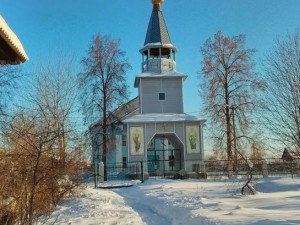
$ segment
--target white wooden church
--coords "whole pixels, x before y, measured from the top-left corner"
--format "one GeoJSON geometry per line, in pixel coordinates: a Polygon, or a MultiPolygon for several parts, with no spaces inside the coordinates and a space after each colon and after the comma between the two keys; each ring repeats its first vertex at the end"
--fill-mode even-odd
{"type": "MultiPolygon", "coordinates": [[[[112,125],[110,142],[108,146],[107,162],[113,164],[125,166],[135,162],[148,162],[144,168],[145,173],[158,175],[166,172],[170,173],[182,170],[189,172],[196,172],[200,171],[203,164],[204,157],[203,140],[203,126],[205,121],[193,116],[184,113],[183,90],[184,81],[187,79],[187,75],[176,71],[176,60],[177,49],[172,43],[164,18],[162,10],[162,6],[163,0],[152,0],[153,8],[146,35],[144,46],[139,50],[143,57],[142,64],[141,73],[136,75],[134,85],[138,90],[138,97],[129,102],[116,110],[116,113],[123,119],[112,125]]],[[[93,143],[94,152],[100,152],[101,159],[101,143],[93,143]]],[[[92,133],[95,133],[97,129],[97,124],[91,128],[92,133]]]]}

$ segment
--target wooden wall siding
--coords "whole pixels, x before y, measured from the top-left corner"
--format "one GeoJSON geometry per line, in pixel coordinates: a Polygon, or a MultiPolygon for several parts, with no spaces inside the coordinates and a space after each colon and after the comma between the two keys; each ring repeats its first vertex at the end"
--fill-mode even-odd
{"type": "Polygon", "coordinates": [[[185,145],[184,134],[183,129],[184,125],[183,123],[179,123],[175,122],[177,123],[155,123],[157,124],[151,123],[146,123],[145,126],[145,135],[146,143],[149,143],[153,137],[157,134],[170,133],[175,133],[178,139],[179,138],[178,142],[180,142],[180,145],[185,145]]]}
{"type": "Polygon", "coordinates": [[[184,134],[185,136],[184,127],[184,123],[176,123],[175,130],[175,132],[178,137],[182,143],[184,146],[185,144],[185,138],[184,134]]]}
{"type": "Polygon", "coordinates": [[[145,136],[147,145],[149,143],[155,134],[155,123],[147,123],[145,126],[145,131],[146,135],[145,136]]]}
{"type": "Polygon", "coordinates": [[[163,122],[165,123],[161,122],[163,123],[157,123],[156,126],[156,133],[172,133],[176,132],[174,130],[174,123],[169,123],[163,122]]]}
{"type": "Polygon", "coordinates": [[[172,78],[161,78],[141,79],[141,93],[142,103],[141,105],[142,109],[142,113],[183,113],[183,105],[182,82],[182,78],[178,77],[172,78]],[[163,101],[158,101],[158,93],[163,91],[166,95],[166,99],[163,101]]]}
{"type": "Polygon", "coordinates": [[[130,155],[130,145],[128,151],[128,158],[129,162],[147,161],[147,145],[156,134],[164,134],[173,133],[178,137],[170,136],[170,140],[175,148],[181,148],[180,154],[180,158],[179,156],[176,157],[181,159],[182,163],[182,168],[187,170],[192,171],[194,164],[201,164],[202,160],[202,153],[203,149],[202,140],[201,136],[202,136],[200,123],[196,122],[167,122],[165,123],[136,123],[130,124],[127,128],[128,133],[131,126],[140,126],[144,127],[145,151],[145,155],[141,156],[134,156],[130,155]],[[200,153],[194,154],[187,154],[186,151],[185,134],[185,130],[187,125],[199,125],[200,129],[199,137],[200,143],[200,153]]]}

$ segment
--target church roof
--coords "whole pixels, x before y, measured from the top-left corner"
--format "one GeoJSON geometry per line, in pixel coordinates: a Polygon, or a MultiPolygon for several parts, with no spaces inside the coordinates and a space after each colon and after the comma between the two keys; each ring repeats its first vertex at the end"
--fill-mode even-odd
{"type": "Polygon", "coordinates": [[[10,28],[7,24],[3,17],[0,14],[0,64],[18,64],[24,62],[28,60],[28,57],[20,41],[17,36],[10,28]]]}
{"type": "Polygon", "coordinates": [[[201,119],[198,117],[190,115],[183,113],[184,114],[168,113],[163,113],[165,114],[159,113],[150,113],[146,114],[139,114],[128,118],[124,120],[123,121],[123,122],[128,123],[138,123],[157,122],[196,122],[201,121],[205,122],[206,120],[201,119]]]}
{"type": "Polygon", "coordinates": [[[293,161],[295,159],[300,159],[300,152],[298,151],[291,151],[290,149],[286,148],[285,148],[281,158],[284,160],[289,161],[293,161]]]}
{"type": "Polygon", "coordinates": [[[171,44],[171,40],[168,31],[164,18],[161,8],[162,1],[152,1],[153,3],[153,9],[151,17],[149,23],[145,40],[144,45],[156,43],[161,43],[161,45],[170,44],[171,44]]]}
{"type": "MultiPolygon", "coordinates": [[[[109,113],[108,118],[108,123],[112,123],[123,120],[134,115],[138,114],[139,110],[139,99],[140,98],[136,97],[131,100],[123,104],[116,108],[113,112],[109,113]]],[[[89,129],[92,129],[96,127],[101,126],[102,122],[103,122],[102,118],[100,119],[91,125],[90,125],[89,129]]]]}
{"type": "Polygon", "coordinates": [[[142,78],[152,78],[150,79],[157,78],[174,78],[179,77],[183,79],[184,81],[187,77],[187,75],[180,73],[176,71],[169,71],[171,72],[162,73],[146,72],[139,74],[137,74],[135,79],[134,86],[136,89],[139,85],[139,80],[142,78]]]}

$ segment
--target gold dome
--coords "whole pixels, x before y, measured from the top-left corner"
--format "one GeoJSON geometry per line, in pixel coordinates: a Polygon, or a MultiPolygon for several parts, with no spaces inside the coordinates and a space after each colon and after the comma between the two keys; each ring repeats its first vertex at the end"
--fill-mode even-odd
{"type": "Polygon", "coordinates": [[[152,0],[152,4],[162,4],[164,1],[165,0],[152,0]]]}

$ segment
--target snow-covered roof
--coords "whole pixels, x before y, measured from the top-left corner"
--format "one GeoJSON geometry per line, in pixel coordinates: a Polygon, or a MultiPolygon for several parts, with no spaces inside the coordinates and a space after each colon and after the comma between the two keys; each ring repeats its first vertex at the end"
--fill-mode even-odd
{"type": "Polygon", "coordinates": [[[183,77],[184,79],[187,78],[187,75],[184,74],[176,71],[171,71],[164,73],[156,73],[149,71],[142,73],[136,75],[136,77],[152,77],[150,78],[157,77],[170,77],[168,78],[177,77],[183,77]]]}
{"type": "Polygon", "coordinates": [[[134,87],[138,87],[139,83],[139,79],[142,78],[169,78],[182,77],[184,81],[188,76],[182,73],[175,71],[171,71],[164,73],[156,73],[149,71],[142,73],[136,75],[135,81],[134,83],[134,87]]]}
{"type": "Polygon", "coordinates": [[[285,148],[281,158],[284,160],[289,161],[293,161],[295,159],[300,159],[300,152],[298,151],[293,151],[287,148],[285,148]]]}
{"type": "Polygon", "coordinates": [[[139,114],[128,118],[122,121],[122,122],[127,123],[134,123],[161,122],[195,122],[202,121],[204,122],[207,121],[198,117],[186,114],[182,114],[170,113],[166,114],[158,113],[150,113],[148,114],[139,114]]]}
{"type": "Polygon", "coordinates": [[[173,49],[174,52],[177,52],[178,51],[176,47],[172,44],[171,43],[167,44],[164,44],[160,42],[155,42],[157,43],[149,43],[144,46],[144,47],[140,49],[140,53],[143,53],[146,49],[155,48],[166,48],[173,49]]]}
{"type": "Polygon", "coordinates": [[[0,14],[0,38],[4,40],[4,41],[5,42],[1,41],[0,46],[0,50],[1,54],[0,55],[0,64],[19,64],[19,63],[27,61],[29,59],[20,41],[17,36],[10,28],[2,16],[0,14]],[[9,54],[6,49],[8,49],[11,48],[15,54],[9,54]]]}
{"type": "Polygon", "coordinates": [[[153,43],[148,43],[143,47],[164,47],[171,48],[176,47],[171,43],[165,43],[165,44],[160,42],[157,42],[153,43]]]}
{"type": "MultiPolygon", "coordinates": [[[[110,123],[125,119],[126,118],[133,115],[137,114],[139,111],[139,99],[137,96],[129,101],[121,105],[115,109],[112,113],[108,115],[108,122],[110,123]]],[[[101,118],[89,126],[89,129],[91,129],[98,126],[102,123],[102,119],[104,118],[101,118]]]]}

